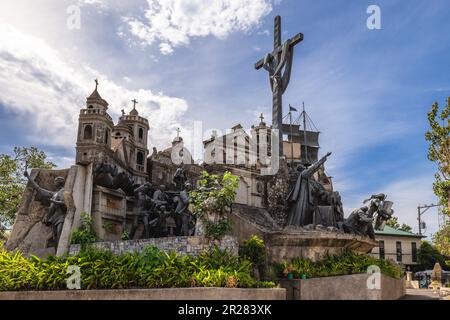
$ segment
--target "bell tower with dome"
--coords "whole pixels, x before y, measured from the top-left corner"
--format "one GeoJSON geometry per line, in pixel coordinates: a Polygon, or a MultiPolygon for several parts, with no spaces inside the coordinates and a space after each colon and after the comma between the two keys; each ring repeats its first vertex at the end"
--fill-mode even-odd
{"type": "Polygon", "coordinates": [[[140,116],[136,108],[137,101],[133,98],[133,109],[127,114],[123,111],[118,123],[114,128],[113,135],[115,140],[120,137],[127,141],[126,154],[127,161],[130,168],[136,176],[140,176],[147,177],[147,158],[149,153],[148,148],[148,139],[149,123],[147,119],[140,116]]]}
{"type": "Polygon", "coordinates": [[[86,107],[80,110],[76,149],[76,164],[88,164],[97,158],[100,153],[108,154],[111,149],[111,136],[114,126],[111,116],[107,113],[108,107],[108,102],[101,97],[98,91],[98,81],[95,79],[95,88],[91,95],[86,98],[86,107]]]}

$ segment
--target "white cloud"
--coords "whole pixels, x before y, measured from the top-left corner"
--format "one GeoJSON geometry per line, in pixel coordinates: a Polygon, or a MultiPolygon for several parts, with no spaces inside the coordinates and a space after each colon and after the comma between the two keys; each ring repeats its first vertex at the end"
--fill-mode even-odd
{"type": "Polygon", "coordinates": [[[160,51],[163,55],[167,55],[173,53],[174,50],[173,49],[171,45],[167,43],[162,43],[159,45],[160,51]]]}
{"type": "Polygon", "coordinates": [[[139,102],[138,107],[139,113],[148,118],[151,126],[150,137],[150,143],[160,148],[168,145],[174,135],[173,128],[182,127],[179,122],[180,118],[188,108],[186,101],[182,99],[167,96],[162,93],[155,93],[148,89],[130,90],[115,83],[97,70],[84,66],[81,62],[72,63],[60,56],[59,52],[52,48],[40,38],[25,34],[6,24],[0,24],[0,89],[0,103],[8,112],[17,114],[27,126],[30,142],[71,149],[75,144],[79,110],[85,106],[85,97],[91,93],[94,86],[93,79],[98,78],[100,82],[99,92],[109,103],[109,113],[114,117],[119,116],[121,108],[130,111],[131,99],[136,98],[139,102]]]}
{"type": "Polygon", "coordinates": [[[152,44],[156,41],[160,41],[160,51],[164,54],[170,54],[174,47],[189,44],[190,38],[197,37],[205,37],[211,35],[223,40],[231,33],[237,31],[248,31],[253,27],[258,25],[262,17],[266,16],[272,10],[272,6],[269,0],[217,0],[213,1],[205,0],[147,0],[148,4],[144,21],[131,17],[125,17],[124,21],[128,23],[131,33],[146,44],[152,44]]]}

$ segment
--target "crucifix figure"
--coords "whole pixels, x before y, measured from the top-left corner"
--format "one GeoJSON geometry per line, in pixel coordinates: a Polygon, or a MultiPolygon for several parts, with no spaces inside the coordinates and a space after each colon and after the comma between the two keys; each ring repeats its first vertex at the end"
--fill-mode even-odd
{"type": "Polygon", "coordinates": [[[138,102],[135,100],[137,99],[134,99],[130,101],[133,102],[133,109],[135,109],[135,107],[138,102]]]}
{"type": "Polygon", "coordinates": [[[290,78],[293,56],[294,46],[303,40],[303,34],[299,33],[292,38],[282,43],[281,38],[281,16],[276,16],[274,26],[274,48],[272,52],[267,54],[264,58],[258,61],[255,65],[255,69],[263,68],[269,72],[270,83],[273,95],[272,128],[279,130],[279,155],[283,156],[283,146],[282,141],[283,137],[282,130],[282,96],[288,85],[290,78]]]}

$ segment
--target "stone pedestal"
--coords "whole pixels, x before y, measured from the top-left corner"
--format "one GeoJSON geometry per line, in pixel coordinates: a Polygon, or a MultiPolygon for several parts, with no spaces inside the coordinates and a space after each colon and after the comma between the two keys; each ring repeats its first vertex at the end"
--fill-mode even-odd
{"type": "Polygon", "coordinates": [[[284,261],[288,261],[294,258],[307,258],[315,261],[319,260],[327,254],[338,254],[347,249],[357,253],[368,253],[378,244],[368,238],[354,235],[334,232],[322,231],[315,231],[292,231],[274,232],[266,235],[266,246],[268,249],[268,257],[270,262],[275,263],[279,263],[284,261]]]}
{"type": "Polygon", "coordinates": [[[127,205],[126,194],[120,190],[112,190],[104,187],[96,186],[93,191],[92,211],[92,215],[94,230],[98,238],[105,241],[121,240],[126,217],[127,205]]]}

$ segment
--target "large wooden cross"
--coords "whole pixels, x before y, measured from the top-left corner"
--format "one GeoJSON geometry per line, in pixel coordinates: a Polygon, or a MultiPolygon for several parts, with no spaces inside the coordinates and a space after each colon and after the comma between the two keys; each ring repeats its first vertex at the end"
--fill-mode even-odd
{"type": "Polygon", "coordinates": [[[270,83],[273,95],[272,128],[279,130],[279,155],[283,157],[283,145],[282,120],[283,116],[282,111],[282,96],[286,89],[289,83],[293,57],[294,46],[303,40],[303,34],[299,33],[292,38],[282,43],[281,36],[281,17],[276,15],[274,26],[274,47],[273,51],[260,60],[255,65],[255,69],[259,70],[259,69],[263,68],[269,72],[270,83]]]}

